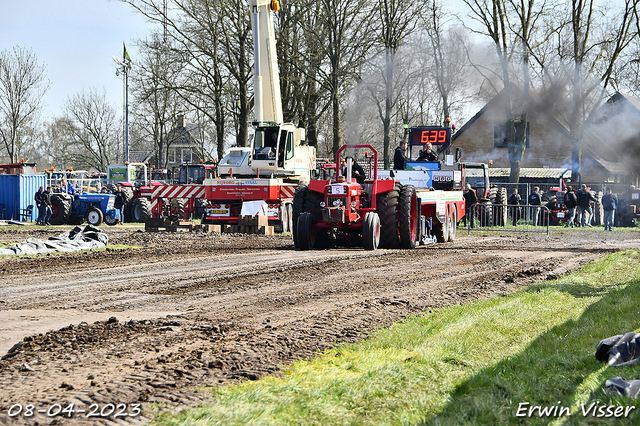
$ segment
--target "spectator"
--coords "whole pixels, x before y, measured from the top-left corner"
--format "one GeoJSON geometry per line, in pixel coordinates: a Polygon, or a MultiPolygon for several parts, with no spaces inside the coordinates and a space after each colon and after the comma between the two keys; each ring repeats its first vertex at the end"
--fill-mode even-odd
{"type": "Polygon", "coordinates": [[[438,159],[437,155],[432,151],[432,145],[431,143],[427,143],[425,147],[425,150],[421,151],[418,160],[431,161],[437,161],[438,159]]]}
{"type": "Polygon", "coordinates": [[[612,189],[608,188],[606,194],[602,198],[602,203],[604,214],[604,230],[612,231],[614,226],[615,212],[618,203],[618,199],[616,195],[612,193],[612,189]]]}
{"type": "Polygon", "coordinates": [[[405,170],[405,163],[407,160],[405,153],[407,147],[407,143],[403,140],[395,150],[394,159],[394,170],[405,170]]]}
{"type": "Polygon", "coordinates": [[[62,193],[66,193],[70,195],[74,195],[76,191],[74,187],[71,183],[67,183],[66,179],[63,178],[61,181],[60,188],[60,192],[62,193]]]}
{"type": "Polygon", "coordinates": [[[574,222],[576,214],[576,208],[578,203],[575,192],[573,190],[572,186],[568,186],[565,196],[564,203],[568,210],[568,219],[567,223],[564,227],[574,227],[574,222]]]}
{"type": "Polygon", "coordinates": [[[596,201],[592,194],[587,190],[586,184],[582,184],[580,190],[576,192],[576,196],[578,205],[577,209],[580,223],[582,227],[587,226],[592,228],[591,222],[591,218],[593,215],[593,210],[591,207],[590,203],[596,201]],[[586,216],[587,212],[589,216],[588,221],[586,216]]]}
{"type": "Polygon", "coordinates": [[[45,211],[46,205],[44,201],[44,190],[43,186],[40,186],[34,197],[35,202],[38,210],[38,217],[36,221],[36,225],[44,225],[45,221],[44,219],[45,215],[45,211]]]}
{"type": "Polygon", "coordinates": [[[508,198],[507,203],[511,211],[512,221],[513,226],[516,226],[518,221],[520,217],[520,206],[522,199],[519,193],[517,188],[514,188],[511,195],[508,198]]]}
{"type": "Polygon", "coordinates": [[[532,224],[537,227],[538,223],[539,215],[542,203],[541,196],[539,192],[539,187],[533,187],[533,192],[529,196],[528,200],[532,210],[531,215],[532,213],[532,224]]]}
{"type": "Polygon", "coordinates": [[[43,199],[45,206],[44,211],[45,209],[44,217],[44,221],[43,225],[51,225],[49,221],[53,213],[52,208],[52,204],[50,198],[51,191],[51,187],[49,185],[46,190],[43,194],[43,199]]]}
{"type": "Polygon", "coordinates": [[[471,185],[467,183],[463,192],[463,196],[465,200],[465,208],[466,212],[465,217],[465,226],[467,226],[467,222],[468,220],[472,229],[474,226],[474,215],[472,210],[472,206],[474,206],[477,202],[477,196],[475,192],[471,187],[471,185]]]}
{"type": "Polygon", "coordinates": [[[117,185],[115,191],[115,197],[114,208],[118,210],[119,210],[119,221],[120,223],[124,223],[124,195],[122,191],[121,185],[117,185]]]}

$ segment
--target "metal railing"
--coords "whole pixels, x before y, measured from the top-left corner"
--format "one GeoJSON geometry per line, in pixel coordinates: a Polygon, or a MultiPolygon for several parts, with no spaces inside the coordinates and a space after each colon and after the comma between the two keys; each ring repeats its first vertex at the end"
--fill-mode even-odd
{"type": "Polygon", "coordinates": [[[471,206],[467,211],[464,220],[470,236],[471,230],[490,231],[513,232],[545,233],[549,239],[549,209],[545,206],[493,204],[487,203],[479,203],[471,206]]]}

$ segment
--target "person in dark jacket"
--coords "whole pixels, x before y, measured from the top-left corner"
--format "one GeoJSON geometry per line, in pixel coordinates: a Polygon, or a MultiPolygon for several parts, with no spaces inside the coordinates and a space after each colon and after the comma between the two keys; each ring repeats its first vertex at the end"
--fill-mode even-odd
{"type": "Polygon", "coordinates": [[[612,189],[608,188],[606,194],[602,198],[602,205],[604,213],[604,230],[612,231],[614,225],[615,211],[617,207],[618,203],[618,199],[616,195],[612,193],[612,189]]]}
{"type": "Polygon", "coordinates": [[[467,183],[463,192],[463,196],[465,200],[465,208],[466,212],[465,217],[465,226],[467,226],[467,222],[468,220],[472,229],[474,226],[474,216],[472,206],[478,202],[476,192],[472,189],[471,185],[467,183]]]}
{"type": "Polygon", "coordinates": [[[586,184],[582,184],[580,190],[576,192],[576,196],[578,205],[577,209],[580,223],[583,228],[585,226],[592,227],[591,222],[593,214],[593,210],[591,207],[590,203],[596,201],[591,192],[587,190],[586,184]],[[587,219],[587,212],[588,214],[588,222],[587,219]]]}
{"type": "Polygon", "coordinates": [[[568,219],[567,223],[564,227],[574,227],[574,222],[576,214],[576,208],[578,204],[575,192],[573,190],[572,186],[568,186],[565,196],[564,203],[568,210],[568,219]]]}
{"type": "Polygon", "coordinates": [[[394,170],[404,170],[407,159],[405,152],[408,144],[404,140],[400,142],[400,145],[396,149],[394,155],[394,170]]]}
{"type": "Polygon", "coordinates": [[[43,197],[42,197],[45,207],[44,205],[44,210],[43,225],[51,225],[49,221],[53,213],[52,209],[52,205],[50,197],[51,193],[51,187],[47,187],[47,188],[43,193],[43,197]]]}
{"type": "Polygon", "coordinates": [[[433,152],[431,143],[427,143],[424,150],[420,152],[420,154],[418,158],[418,160],[429,161],[438,161],[438,159],[437,155],[433,152]]]}
{"type": "Polygon", "coordinates": [[[530,194],[528,200],[528,204],[531,206],[532,224],[537,227],[542,201],[541,196],[539,192],[539,187],[535,186],[532,193],[530,194]]]}
{"type": "Polygon", "coordinates": [[[40,186],[34,197],[35,204],[38,210],[38,217],[36,221],[36,225],[44,225],[45,209],[46,206],[44,202],[44,190],[43,186],[40,186]]]}
{"type": "Polygon", "coordinates": [[[513,226],[517,226],[517,222],[520,217],[520,206],[522,199],[519,193],[517,188],[514,188],[511,195],[508,198],[507,203],[511,211],[512,221],[513,226]]]}
{"type": "Polygon", "coordinates": [[[114,208],[118,210],[119,210],[119,219],[120,223],[124,223],[124,196],[122,192],[122,189],[120,185],[117,185],[116,188],[115,193],[115,197],[114,208]]]}

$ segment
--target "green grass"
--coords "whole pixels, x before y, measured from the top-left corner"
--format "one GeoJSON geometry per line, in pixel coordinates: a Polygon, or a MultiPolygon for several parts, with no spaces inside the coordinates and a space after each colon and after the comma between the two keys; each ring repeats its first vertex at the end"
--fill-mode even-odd
{"type": "Polygon", "coordinates": [[[576,424],[638,424],[640,417],[633,409],[627,419],[609,420],[582,416],[579,404],[601,401],[607,404],[635,405],[624,398],[612,399],[601,390],[606,379],[618,376],[628,379],[637,379],[640,367],[610,368],[594,359],[595,348],[600,340],[624,332],[638,330],[640,314],[640,251],[624,251],[609,256],[557,281],[545,282],[507,297],[439,309],[379,331],[358,344],[341,345],[312,360],[297,362],[287,370],[285,377],[268,377],[262,380],[214,389],[216,399],[214,403],[175,414],[162,413],[154,420],[157,425],[300,425],[445,425],[576,424]],[[519,403],[552,407],[558,405],[571,408],[572,415],[558,418],[516,417],[519,403]]]}

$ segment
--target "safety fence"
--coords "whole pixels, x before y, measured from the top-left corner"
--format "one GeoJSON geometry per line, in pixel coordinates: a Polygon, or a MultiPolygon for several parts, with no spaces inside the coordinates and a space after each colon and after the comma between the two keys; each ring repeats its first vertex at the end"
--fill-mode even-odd
{"type": "Polygon", "coordinates": [[[549,209],[544,206],[520,205],[495,204],[487,203],[479,203],[473,205],[468,209],[464,219],[469,236],[472,230],[487,231],[515,232],[532,233],[545,233],[549,239],[549,209]]]}

